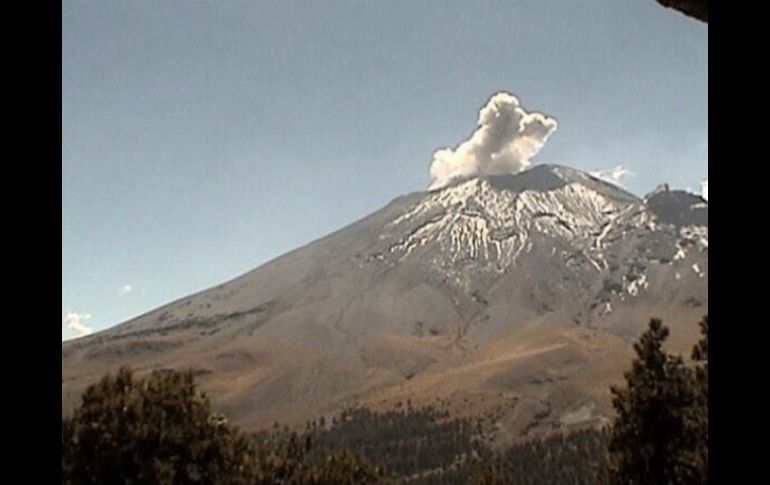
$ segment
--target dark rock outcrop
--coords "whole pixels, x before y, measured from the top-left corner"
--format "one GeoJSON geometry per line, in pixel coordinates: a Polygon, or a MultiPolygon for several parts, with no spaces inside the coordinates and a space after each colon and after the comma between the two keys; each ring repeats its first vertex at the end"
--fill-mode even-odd
{"type": "Polygon", "coordinates": [[[708,0],[656,0],[663,6],[677,10],[689,16],[708,23],[708,0]]]}

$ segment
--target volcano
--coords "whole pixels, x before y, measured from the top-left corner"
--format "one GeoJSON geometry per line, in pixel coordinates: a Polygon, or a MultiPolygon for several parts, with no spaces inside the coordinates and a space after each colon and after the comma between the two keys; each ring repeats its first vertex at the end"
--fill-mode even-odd
{"type": "Polygon", "coordinates": [[[611,416],[609,385],[619,382],[632,357],[632,344],[652,317],[659,317],[672,329],[671,348],[687,353],[697,338],[697,323],[708,310],[708,202],[695,195],[661,186],[643,199],[576,169],[554,165],[538,165],[517,174],[457,180],[442,189],[404,195],[367,217],[218,286],[181,299],[105,331],[62,343],[62,413],[70,413],[84,388],[107,372],[126,364],[141,372],[172,368],[192,368],[217,409],[250,431],[266,427],[277,421],[294,425],[356,405],[384,408],[403,402],[435,403],[458,415],[483,416],[507,439],[601,423],[611,416]]]}

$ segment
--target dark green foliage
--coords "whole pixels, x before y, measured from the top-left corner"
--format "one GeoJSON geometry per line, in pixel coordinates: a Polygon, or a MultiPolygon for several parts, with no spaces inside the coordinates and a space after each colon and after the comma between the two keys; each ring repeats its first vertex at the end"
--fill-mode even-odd
{"type": "Polygon", "coordinates": [[[513,447],[505,452],[504,457],[515,474],[511,482],[512,485],[537,485],[545,483],[583,485],[588,485],[596,483],[599,470],[603,464],[607,446],[607,435],[594,429],[586,429],[565,435],[558,434],[542,440],[537,439],[513,447]]]}
{"type": "Polygon", "coordinates": [[[379,413],[364,409],[354,409],[343,412],[339,418],[335,419],[329,429],[313,424],[309,425],[308,432],[314,445],[310,457],[341,449],[351,450],[372,461],[383,465],[396,476],[413,476],[446,469],[478,453],[481,448],[478,430],[469,419],[450,418],[448,413],[439,411],[430,406],[415,409],[409,406],[396,410],[379,413]]]}
{"type": "Polygon", "coordinates": [[[185,485],[189,484],[238,485],[379,485],[388,483],[384,469],[371,463],[356,453],[341,449],[312,449],[311,433],[302,435],[279,429],[261,436],[256,443],[211,411],[208,398],[196,390],[191,372],[171,372],[153,373],[148,379],[137,379],[130,370],[123,368],[114,375],[109,374],[84,392],[81,405],[71,417],[62,420],[62,483],[68,485],[130,484],[135,485],[185,485]]]}
{"type": "Polygon", "coordinates": [[[313,438],[314,434],[308,432],[300,435],[287,429],[276,428],[271,432],[258,434],[255,439],[257,443],[257,477],[253,485],[384,485],[390,483],[384,468],[371,463],[357,453],[344,449],[322,450],[314,447],[313,438]]]}
{"type": "Polygon", "coordinates": [[[688,422],[688,431],[693,438],[694,444],[693,448],[688,454],[688,459],[694,470],[695,479],[694,483],[704,484],[708,483],[708,316],[704,316],[700,324],[702,338],[693,349],[692,358],[695,362],[693,390],[694,390],[694,401],[688,422]]]}
{"type": "Polygon", "coordinates": [[[276,485],[291,484],[296,474],[304,467],[305,457],[309,447],[309,443],[305,443],[296,433],[291,433],[287,430],[277,429],[273,432],[264,434],[257,440],[256,465],[257,471],[254,485],[276,485]]]}
{"type": "Polygon", "coordinates": [[[123,368],[114,375],[108,374],[98,383],[88,388],[83,395],[82,404],[71,417],[62,420],[62,471],[64,484],[90,484],[179,485],[196,483],[245,485],[253,483],[253,461],[250,441],[233,427],[211,413],[208,399],[194,388],[192,373],[158,372],[145,379],[136,379],[130,370],[123,368]]]}
{"type": "MultiPolygon", "coordinates": [[[[660,320],[652,319],[648,329],[634,346],[637,356],[625,376],[626,384],[624,388],[612,387],[613,404],[618,415],[612,427],[609,446],[609,461],[604,479],[608,484],[692,484],[707,483],[707,363],[701,363],[695,371],[686,367],[681,357],[669,355],[661,346],[670,333],[660,320]]],[[[696,361],[707,361],[707,317],[702,324],[704,339],[696,347],[693,356],[696,361]]]]}
{"type": "Polygon", "coordinates": [[[473,464],[470,474],[470,485],[512,485],[514,473],[508,462],[498,455],[492,455],[473,464]]]}
{"type": "Polygon", "coordinates": [[[594,485],[605,459],[607,438],[605,434],[593,429],[587,429],[564,435],[558,434],[545,439],[537,439],[518,444],[500,454],[486,454],[481,458],[470,463],[464,468],[448,474],[439,481],[433,482],[426,481],[425,485],[429,484],[464,485],[469,483],[519,485],[563,484],[578,485],[594,485]]]}
{"type": "Polygon", "coordinates": [[[408,406],[399,410],[377,413],[363,409],[348,410],[327,429],[317,424],[309,424],[304,435],[294,435],[294,443],[310,443],[307,459],[316,460],[338,449],[354,450],[371,461],[385,466],[404,485],[467,485],[476,481],[480,483],[503,483],[514,485],[568,484],[587,485],[596,483],[596,472],[606,452],[606,437],[596,430],[585,430],[563,436],[557,435],[544,440],[533,440],[513,447],[502,454],[493,454],[485,446],[478,427],[469,420],[453,419],[446,413],[429,406],[417,409],[408,406]]]}
{"type": "Polygon", "coordinates": [[[337,451],[326,454],[317,464],[300,469],[292,483],[298,485],[369,485],[391,483],[388,479],[383,468],[372,464],[358,454],[348,451],[337,451]]]}

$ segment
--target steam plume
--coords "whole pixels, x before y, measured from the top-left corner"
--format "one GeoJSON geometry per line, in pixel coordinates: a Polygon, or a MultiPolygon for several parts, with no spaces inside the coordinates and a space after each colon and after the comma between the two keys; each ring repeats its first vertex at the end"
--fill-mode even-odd
{"type": "Polygon", "coordinates": [[[437,150],[434,154],[430,169],[432,181],[429,190],[437,189],[445,186],[455,179],[477,176],[516,173],[528,167],[532,159],[542,147],[551,133],[557,128],[556,119],[543,114],[524,110],[515,96],[506,92],[500,92],[493,95],[479,113],[478,126],[471,136],[456,147],[437,150]]]}

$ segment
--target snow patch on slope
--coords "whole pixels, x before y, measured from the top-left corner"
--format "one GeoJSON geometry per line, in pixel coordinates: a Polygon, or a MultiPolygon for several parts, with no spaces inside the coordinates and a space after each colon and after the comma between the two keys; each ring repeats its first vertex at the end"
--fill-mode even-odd
{"type": "MultiPolygon", "coordinates": [[[[601,248],[616,219],[629,210],[629,204],[606,196],[579,183],[568,183],[558,189],[543,191],[535,190],[513,191],[496,189],[485,179],[472,179],[440,191],[428,194],[422,201],[386,225],[382,239],[389,241],[388,251],[402,260],[419,248],[435,244],[439,246],[439,254],[448,255],[450,265],[460,262],[479,262],[494,266],[499,272],[515,262],[519,255],[530,248],[533,240],[552,239],[566,239],[579,246],[601,248]]],[[[592,263],[601,271],[606,264],[599,259],[592,263]]]]}

